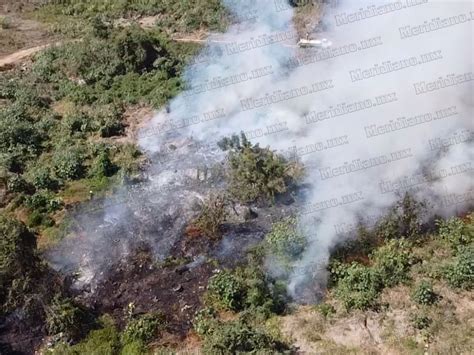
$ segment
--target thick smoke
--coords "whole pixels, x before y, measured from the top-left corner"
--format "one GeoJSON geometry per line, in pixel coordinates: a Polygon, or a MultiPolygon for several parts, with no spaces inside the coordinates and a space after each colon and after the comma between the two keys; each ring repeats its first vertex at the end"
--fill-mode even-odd
{"type": "MultiPolygon", "coordinates": [[[[472,2],[412,1],[347,1],[326,7],[322,26],[325,32],[315,36],[326,37],[333,45],[326,49],[301,49],[295,45],[298,39],[292,24],[293,11],[270,1],[254,2],[240,1],[229,4],[233,12],[249,20],[231,27],[225,35],[212,38],[188,72],[189,90],[171,102],[170,113],[159,114],[154,121],[155,128],[165,121],[182,122],[187,134],[204,141],[213,141],[219,137],[244,130],[251,139],[287,154],[296,154],[308,167],[307,181],[313,186],[300,220],[306,231],[310,245],[288,286],[293,295],[306,298],[316,277],[321,283],[331,248],[348,235],[361,219],[369,225],[406,191],[432,202],[433,212],[450,215],[472,201],[472,121],[473,114],[472,2]],[[225,112],[219,118],[212,120],[198,119],[213,111],[225,112]],[[277,124],[286,129],[273,131],[277,124]],[[247,14],[255,14],[250,21],[247,14]],[[189,118],[198,115],[194,121],[189,118]]],[[[155,150],[160,139],[153,137],[142,140],[142,145],[151,151],[155,150]]]]}
{"type": "MultiPolygon", "coordinates": [[[[113,257],[121,258],[128,249],[126,241],[135,237],[151,243],[160,254],[165,254],[175,235],[192,213],[185,207],[191,199],[201,199],[212,187],[192,191],[186,181],[175,177],[200,162],[217,161],[221,158],[214,145],[219,138],[242,131],[254,142],[270,146],[289,157],[297,156],[307,167],[306,181],[312,189],[299,216],[307,236],[310,245],[290,279],[289,289],[297,299],[315,297],[314,284],[324,286],[325,270],[331,248],[349,235],[353,227],[361,220],[369,225],[406,191],[432,201],[434,212],[447,215],[455,213],[472,200],[472,118],[473,108],[472,3],[421,0],[340,2],[325,7],[321,28],[325,32],[313,34],[314,39],[328,38],[332,45],[328,48],[300,48],[297,44],[299,37],[293,26],[293,9],[282,1],[229,1],[227,5],[238,22],[221,35],[211,35],[205,47],[190,65],[186,74],[188,89],[169,103],[139,135],[139,143],[151,158],[150,184],[138,192],[125,189],[127,206],[105,208],[105,216],[125,230],[114,234],[124,242],[113,257]],[[149,227],[150,214],[160,220],[160,227],[149,227]],[[167,232],[163,215],[168,215],[173,229],[167,232]],[[187,149],[190,140],[201,145],[199,149],[187,149]],[[149,195],[157,191],[156,198],[151,200],[149,195]],[[169,151],[169,141],[173,142],[173,152],[169,151]],[[174,146],[179,138],[185,143],[174,146]]],[[[101,230],[87,217],[85,243],[91,248],[107,241],[104,234],[105,223],[100,224],[101,230]]],[[[89,269],[98,270],[102,265],[99,257],[86,263],[89,269]]],[[[84,265],[81,247],[77,252],[71,263],[84,265]]],[[[64,252],[52,258],[59,264],[63,264],[64,252]]]]}

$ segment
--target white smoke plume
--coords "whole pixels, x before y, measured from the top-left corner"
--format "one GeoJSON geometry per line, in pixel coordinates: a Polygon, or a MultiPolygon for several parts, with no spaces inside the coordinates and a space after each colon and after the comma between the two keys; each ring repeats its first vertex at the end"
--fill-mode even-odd
{"type": "Polygon", "coordinates": [[[313,186],[300,220],[308,231],[309,247],[302,259],[299,269],[318,264],[317,274],[295,272],[288,287],[295,297],[300,297],[315,278],[321,279],[332,247],[343,238],[337,226],[353,226],[361,219],[381,215],[406,190],[432,201],[435,213],[450,215],[472,202],[473,116],[473,10],[471,1],[441,1],[425,0],[373,1],[341,1],[325,7],[323,22],[324,33],[314,35],[329,39],[333,46],[325,49],[300,48],[296,45],[298,37],[292,23],[293,10],[279,1],[228,1],[229,8],[242,22],[229,28],[225,35],[211,36],[208,43],[187,73],[188,89],[170,103],[168,111],[159,113],[142,135],[141,146],[152,154],[161,150],[160,134],[168,127],[180,127],[180,133],[210,143],[223,136],[244,131],[254,141],[281,151],[298,155],[307,167],[307,182],[313,186]]]}
{"type": "Polygon", "coordinates": [[[300,48],[297,44],[299,38],[293,26],[294,9],[282,0],[248,1],[229,1],[225,2],[237,20],[224,34],[211,35],[207,44],[190,65],[186,74],[188,89],[171,101],[138,136],[140,145],[150,157],[149,182],[136,186],[125,186],[97,212],[79,213],[74,238],[68,239],[50,254],[50,261],[59,268],[69,270],[80,269],[82,282],[89,283],[110,264],[125,258],[133,241],[149,244],[158,258],[165,257],[195,212],[193,206],[215,189],[217,183],[195,184],[196,167],[220,161],[223,155],[214,144],[221,138],[242,131],[254,142],[269,146],[287,156],[297,155],[307,167],[306,182],[312,187],[298,218],[309,241],[309,246],[290,279],[289,290],[296,299],[315,299],[314,285],[324,286],[325,270],[331,250],[361,219],[370,225],[407,190],[432,201],[434,212],[446,215],[454,214],[473,201],[472,164],[473,94],[473,15],[471,2],[420,0],[386,1],[340,1],[326,6],[321,26],[324,32],[314,34],[315,39],[327,38],[330,48],[300,48]]]}

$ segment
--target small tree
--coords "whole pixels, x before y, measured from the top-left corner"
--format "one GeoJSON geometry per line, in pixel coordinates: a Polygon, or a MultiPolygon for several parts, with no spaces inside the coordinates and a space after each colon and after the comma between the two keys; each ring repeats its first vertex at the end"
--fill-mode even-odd
{"type": "Polygon", "coordinates": [[[430,305],[434,303],[438,300],[438,296],[434,291],[431,283],[427,282],[428,281],[424,281],[418,285],[414,291],[412,295],[413,300],[419,304],[426,305],[430,305]]]}
{"type": "Polygon", "coordinates": [[[234,135],[229,138],[225,138],[218,142],[218,146],[224,151],[229,151],[228,157],[230,168],[230,185],[229,190],[234,197],[243,202],[252,202],[259,198],[268,198],[273,199],[278,194],[286,192],[289,186],[294,182],[298,175],[292,165],[287,162],[284,158],[267,148],[261,148],[258,144],[254,145],[248,140],[242,131],[241,136],[234,135]]]}

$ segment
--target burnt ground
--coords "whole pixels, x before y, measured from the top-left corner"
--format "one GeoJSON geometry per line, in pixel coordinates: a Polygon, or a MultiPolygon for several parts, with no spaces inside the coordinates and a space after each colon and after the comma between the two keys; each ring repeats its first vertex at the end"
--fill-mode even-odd
{"type": "Polygon", "coordinates": [[[230,223],[223,226],[222,239],[212,240],[196,232],[190,234],[185,231],[172,247],[167,258],[161,261],[155,260],[153,250],[145,243],[136,247],[134,251],[124,260],[110,267],[106,276],[96,283],[93,290],[88,286],[76,292],[76,300],[97,314],[107,313],[113,316],[120,327],[125,326],[126,313],[132,303],[135,314],[139,314],[158,311],[165,315],[167,322],[166,336],[157,341],[159,345],[180,346],[187,337],[192,327],[192,321],[196,312],[202,308],[204,295],[208,281],[218,269],[235,267],[243,263],[248,250],[261,242],[273,222],[287,215],[293,207],[294,199],[288,196],[275,205],[264,207],[252,206],[252,219],[243,223],[230,223]]]}

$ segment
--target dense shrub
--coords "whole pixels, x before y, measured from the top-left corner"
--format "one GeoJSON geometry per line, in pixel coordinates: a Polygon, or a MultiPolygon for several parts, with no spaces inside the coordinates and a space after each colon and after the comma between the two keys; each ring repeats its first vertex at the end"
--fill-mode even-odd
{"type": "Polygon", "coordinates": [[[195,316],[193,320],[193,327],[198,335],[203,336],[210,334],[214,329],[217,325],[217,312],[211,307],[207,307],[198,311],[195,316]]]}
{"type": "Polygon", "coordinates": [[[231,321],[233,322],[220,323],[211,333],[204,337],[203,350],[205,354],[233,354],[247,352],[256,352],[266,350],[271,352],[276,350],[276,345],[273,339],[266,334],[251,327],[245,323],[238,321],[231,321]]]}
{"type": "Polygon", "coordinates": [[[413,300],[419,304],[426,305],[430,305],[434,303],[438,300],[438,296],[434,291],[431,283],[427,282],[428,281],[423,281],[416,287],[412,295],[413,300]]]}
{"type": "Polygon", "coordinates": [[[439,230],[439,234],[442,239],[446,240],[454,251],[456,251],[467,245],[471,244],[474,240],[474,216],[472,215],[468,217],[468,223],[459,218],[455,217],[451,218],[447,220],[438,220],[437,223],[439,230]]]}
{"type": "Polygon", "coordinates": [[[9,155],[11,160],[10,165],[18,167],[9,170],[15,172],[23,170],[27,161],[37,156],[42,150],[42,144],[46,137],[38,128],[26,108],[26,107],[20,104],[13,104],[4,109],[0,109],[0,153],[9,155]]]}
{"type": "Polygon", "coordinates": [[[31,196],[26,197],[25,204],[29,209],[44,213],[49,213],[54,212],[58,210],[62,207],[62,203],[61,199],[56,197],[53,193],[46,191],[40,191],[31,196]]]}
{"type": "Polygon", "coordinates": [[[60,178],[66,180],[72,180],[81,178],[84,174],[85,170],[84,161],[84,157],[82,153],[76,148],[68,148],[70,149],[60,150],[56,151],[53,160],[53,166],[55,174],[60,178]]]}
{"type": "Polygon", "coordinates": [[[273,199],[278,194],[284,193],[295,181],[298,176],[290,163],[286,162],[284,158],[267,148],[260,148],[258,144],[254,145],[248,141],[243,131],[240,136],[234,135],[229,138],[225,138],[218,142],[218,146],[224,151],[229,151],[228,157],[230,168],[230,183],[229,190],[234,197],[243,202],[249,202],[257,200],[259,198],[266,198],[273,199]]]}
{"type": "Polygon", "coordinates": [[[338,282],[335,291],[336,296],[341,300],[347,310],[354,309],[366,309],[375,306],[377,298],[383,287],[383,282],[377,271],[372,268],[355,263],[354,263],[346,267],[345,274],[338,282]]]}
{"type": "Polygon", "coordinates": [[[226,22],[226,15],[225,8],[220,0],[177,1],[149,0],[129,1],[81,0],[77,0],[73,2],[52,3],[44,8],[45,11],[59,15],[65,15],[75,18],[80,17],[94,20],[92,24],[95,32],[103,37],[105,32],[102,24],[98,26],[97,21],[98,14],[107,18],[125,18],[156,15],[160,15],[158,24],[161,28],[165,28],[173,32],[191,32],[203,28],[208,28],[212,30],[222,30],[226,22]],[[99,33],[97,27],[102,30],[99,33]]]}
{"type": "Polygon", "coordinates": [[[299,257],[303,252],[307,245],[307,241],[300,231],[298,231],[297,222],[295,218],[288,218],[278,222],[274,223],[270,232],[265,236],[265,243],[268,247],[269,252],[277,257],[282,261],[286,263],[293,261],[299,257]]]}
{"type": "Polygon", "coordinates": [[[60,296],[56,296],[52,301],[47,310],[47,314],[46,323],[49,335],[56,335],[62,333],[65,339],[73,339],[78,337],[82,331],[82,326],[85,319],[85,314],[79,307],[75,306],[71,300],[66,298],[61,298],[60,296]]]}
{"type": "Polygon", "coordinates": [[[122,343],[127,344],[137,342],[146,344],[152,340],[156,337],[158,331],[163,329],[165,325],[165,320],[162,314],[154,313],[149,313],[132,320],[128,323],[122,335],[122,343]]]}
{"type": "Polygon", "coordinates": [[[241,310],[244,304],[245,290],[243,282],[234,274],[229,271],[222,271],[210,278],[208,286],[209,296],[221,306],[230,310],[241,310]]]}
{"type": "Polygon", "coordinates": [[[16,174],[13,174],[9,176],[7,183],[7,189],[9,192],[22,193],[30,193],[34,190],[30,184],[20,175],[16,174]]]}
{"type": "Polygon", "coordinates": [[[255,313],[259,313],[264,319],[268,318],[273,314],[280,314],[284,311],[289,300],[286,290],[286,284],[282,281],[271,279],[262,268],[250,263],[246,267],[238,268],[235,272],[245,285],[245,307],[255,313]]]}
{"type": "Polygon", "coordinates": [[[284,311],[288,298],[285,284],[272,279],[266,275],[265,271],[260,267],[251,263],[244,267],[240,267],[232,271],[228,270],[222,271],[214,276],[209,280],[207,298],[212,304],[225,309],[236,311],[250,310],[255,314],[259,314],[264,320],[273,314],[279,314],[284,311]]]}
{"type": "Polygon", "coordinates": [[[26,227],[23,223],[0,215],[0,281],[2,284],[2,290],[5,282],[22,274],[26,274],[29,269],[35,266],[37,260],[36,255],[36,238],[26,227]]]}
{"type": "Polygon", "coordinates": [[[84,112],[79,111],[68,115],[64,117],[61,123],[65,130],[71,135],[78,133],[84,134],[85,133],[95,131],[96,125],[93,121],[91,117],[84,112]]]}
{"type": "Polygon", "coordinates": [[[474,287],[474,247],[472,245],[461,249],[458,254],[450,264],[446,268],[444,272],[445,277],[448,282],[452,287],[456,288],[460,288],[470,290],[474,287]]]}
{"type": "Polygon", "coordinates": [[[402,240],[390,240],[384,245],[375,250],[371,255],[371,259],[374,261],[373,266],[378,274],[379,274],[385,287],[391,287],[401,282],[404,282],[408,280],[408,274],[413,258],[410,252],[410,245],[406,240],[400,239],[402,240]]]}
{"type": "Polygon", "coordinates": [[[406,193],[403,199],[397,202],[395,205],[377,226],[377,233],[386,239],[396,239],[400,238],[415,239],[419,238],[422,229],[423,221],[426,211],[426,203],[417,201],[407,193],[406,193]]]}
{"type": "Polygon", "coordinates": [[[102,321],[104,326],[100,329],[91,331],[83,341],[71,347],[67,347],[65,352],[63,349],[65,354],[78,355],[82,354],[101,355],[114,355],[118,353],[121,347],[120,340],[120,335],[112,320],[103,316],[102,321]]]}
{"type": "Polygon", "coordinates": [[[93,161],[90,169],[89,173],[91,177],[109,177],[115,174],[118,169],[116,165],[112,163],[112,162],[107,151],[101,151],[93,161]]]}
{"type": "MultiPolygon", "coordinates": [[[[0,215],[0,313],[13,311],[18,308],[22,308],[23,315],[26,318],[43,306],[40,305],[48,301],[43,288],[41,290],[41,276],[43,272],[43,268],[37,255],[36,250],[36,238],[26,227],[22,222],[0,215]],[[34,291],[39,288],[39,293],[34,291]]],[[[54,281],[49,286],[50,291],[54,289],[54,281]]],[[[36,315],[36,319],[42,315],[36,315]]]]}
{"type": "Polygon", "coordinates": [[[55,178],[53,173],[50,167],[43,165],[44,163],[32,169],[28,172],[29,178],[32,183],[36,189],[44,189],[48,190],[55,191],[59,189],[60,185],[59,181],[55,178]]]}

